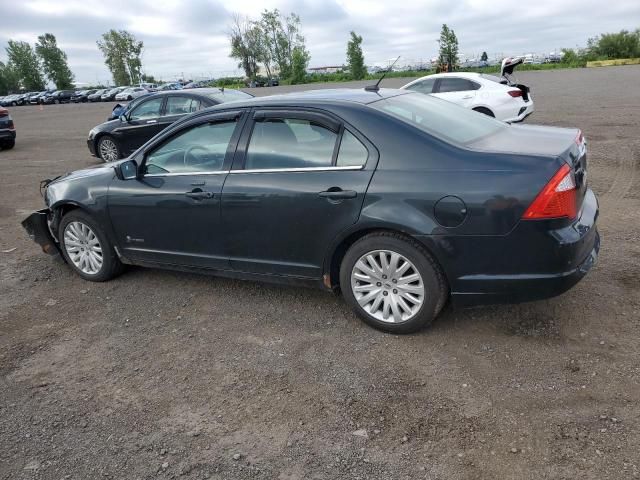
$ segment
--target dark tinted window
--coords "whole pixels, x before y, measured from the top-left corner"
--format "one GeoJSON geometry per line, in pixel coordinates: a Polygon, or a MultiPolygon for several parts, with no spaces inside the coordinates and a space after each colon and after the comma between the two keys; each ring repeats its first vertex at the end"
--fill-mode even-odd
{"type": "Polygon", "coordinates": [[[440,78],[439,93],[452,92],[461,91],[476,90],[481,86],[474,82],[467,79],[459,78],[440,78]]]}
{"type": "Polygon", "coordinates": [[[266,119],[255,123],[247,153],[245,169],[269,169],[331,167],[334,148],[338,135],[330,130],[307,120],[295,119],[266,119]]]}
{"type": "Polygon", "coordinates": [[[177,96],[168,96],[167,99],[167,103],[165,109],[165,115],[178,115],[190,113],[198,110],[199,108],[200,101],[193,99],[189,97],[177,96]]]}
{"type": "Polygon", "coordinates": [[[161,97],[154,99],[148,100],[134,108],[131,112],[130,119],[133,120],[137,120],[150,118],[154,118],[160,116],[160,111],[163,99],[161,97]]]}
{"type": "Polygon", "coordinates": [[[432,93],[433,89],[436,79],[434,78],[427,78],[408,87],[406,89],[411,90],[426,94],[432,93]]]}
{"type": "Polygon", "coordinates": [[[368,152],[365,146],[352,134],[347,130],[345,130],[341,141],[336,164],[338,166],[362,166],[366,163],[368,156],[368,152]]]}
{"type": "Polygon", "coordinates": [[[214,123],[208,123],[199,125],[186,129],[147,155],[146,164],[146,174],[210,172],[220,171],[222,169],[227,148],[236,126],[236,120],[214,123]]]}

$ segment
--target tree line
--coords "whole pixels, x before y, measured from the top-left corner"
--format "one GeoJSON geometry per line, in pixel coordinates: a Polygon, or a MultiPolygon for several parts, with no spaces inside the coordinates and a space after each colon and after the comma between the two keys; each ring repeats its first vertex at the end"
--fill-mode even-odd
{"type": "Polygon", "coordinates": [[[0,62],[0,94],[4,94],[22,89],[33,91],[40,91],[45,89],[45,80],[52,82],[59,89],[72,88],[74,77],[68,65],[66,53],[58,47],[56,37],[49,32],[39,36],[34,48],[28,42],[9,40],[6,49],[8,59],[7,63],[0,62]]]}

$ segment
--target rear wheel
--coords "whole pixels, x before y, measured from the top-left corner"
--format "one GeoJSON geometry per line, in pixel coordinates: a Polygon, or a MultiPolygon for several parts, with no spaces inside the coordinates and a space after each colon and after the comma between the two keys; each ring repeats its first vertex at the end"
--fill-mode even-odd
{"type": "Polygon", "coordinates": [[[482,107],[476,107],[478,108],[474,108],[473,110],[479,113],[481,113],[491,117],[495,117],[494,113],[490,110],[488,108],[482,107]]]}
{"type": "Polygon", "coordinates": [[[97,144],[97,150],[100,157],[103,161],[108,162],[116,161],[121,157],[121,153],[119,148],[114,138],[108,135],[103,135],[99,140],[97,144]]]}
{"type": "Polygon", "coordinates": [[[87,280],[98,282],[106,281],[120,274],[123,270],[123,265],[118,258],[112,245],[107,238],[102,229],[88,214],[80,210],[73,210],[64,216],[60,224],[58,237],[61,245],[61,249],[66,260],[79,276],[87,280]]]}
{"type": "Polygon", "coordinates": [[[7,149],[5,150],[12,149],[15,145],[15,139],[10,139],[12,140],[7,140],[1,144],[2,149],[7,149]]]}
{"type": "Polygon", "coordinates": [[[340,283],[343,296],[361,318],[372,327],[392,333],[409,333],[417,331],[429,325],[435,318],[444,304],[447,290],[445,279],[434,259],[420,244],[399,234],[384,232],[367,235],[353,244],[347,252],[342,262],[340,272],[340,283]]]}

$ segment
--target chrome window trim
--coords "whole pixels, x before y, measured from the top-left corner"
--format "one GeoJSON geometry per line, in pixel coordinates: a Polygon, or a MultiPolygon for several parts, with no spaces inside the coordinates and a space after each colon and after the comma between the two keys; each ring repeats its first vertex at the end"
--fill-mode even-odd
{"type": "Polygon", "coordinates": [[[184,176],[191,176],[195,175],[199,176],[204,175],[218,175],[231,173],[228,169],[223,171],[211,171],[189,172],[173,172],[153,174],[144,174],[143,177],[163,177],[184,176]]]}
{"type": "Polygon", "coordinates": [[[246,169],[248,170],[240,169],[232,170],[228,173],[232,174],[247,173],[253,174],[256,173],[282,173],[291,172],[295,173],[328,171],[363,170],[365,166],[329,166],[325,167],[280,168],[270,169],[246,169]]]}

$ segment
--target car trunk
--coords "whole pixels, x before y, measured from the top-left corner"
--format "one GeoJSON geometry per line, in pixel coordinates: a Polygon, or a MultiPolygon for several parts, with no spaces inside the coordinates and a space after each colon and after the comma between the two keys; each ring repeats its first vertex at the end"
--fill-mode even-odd
{"type": "Polygon", "coordinates": [[[550,157],[556,157],[567,163],[572,169],[578,193],[577,198],[577,205],[579,210],[587,190],[587,169],[586,142],[583,137],[582,132],[578,129],[550,127],[535,125],[515,125],[511,124],[497,133],[473,142],[470,146],[475,149],[499,153],[510,153],[514,154],[550,157]]]}
{"type": "Polygon", "coordinates": [[[513,58],[509,57],[503,59],[501,66],[501,75],[502,79],[501,83],[520,89],[522,92],[522,98],[526,103],[529,99],[530,90],[528,86],[517,83],[517,79],[515,77],[514,72],[518,65],[523,64],[524,59],[520,57],[513,58]]]}

